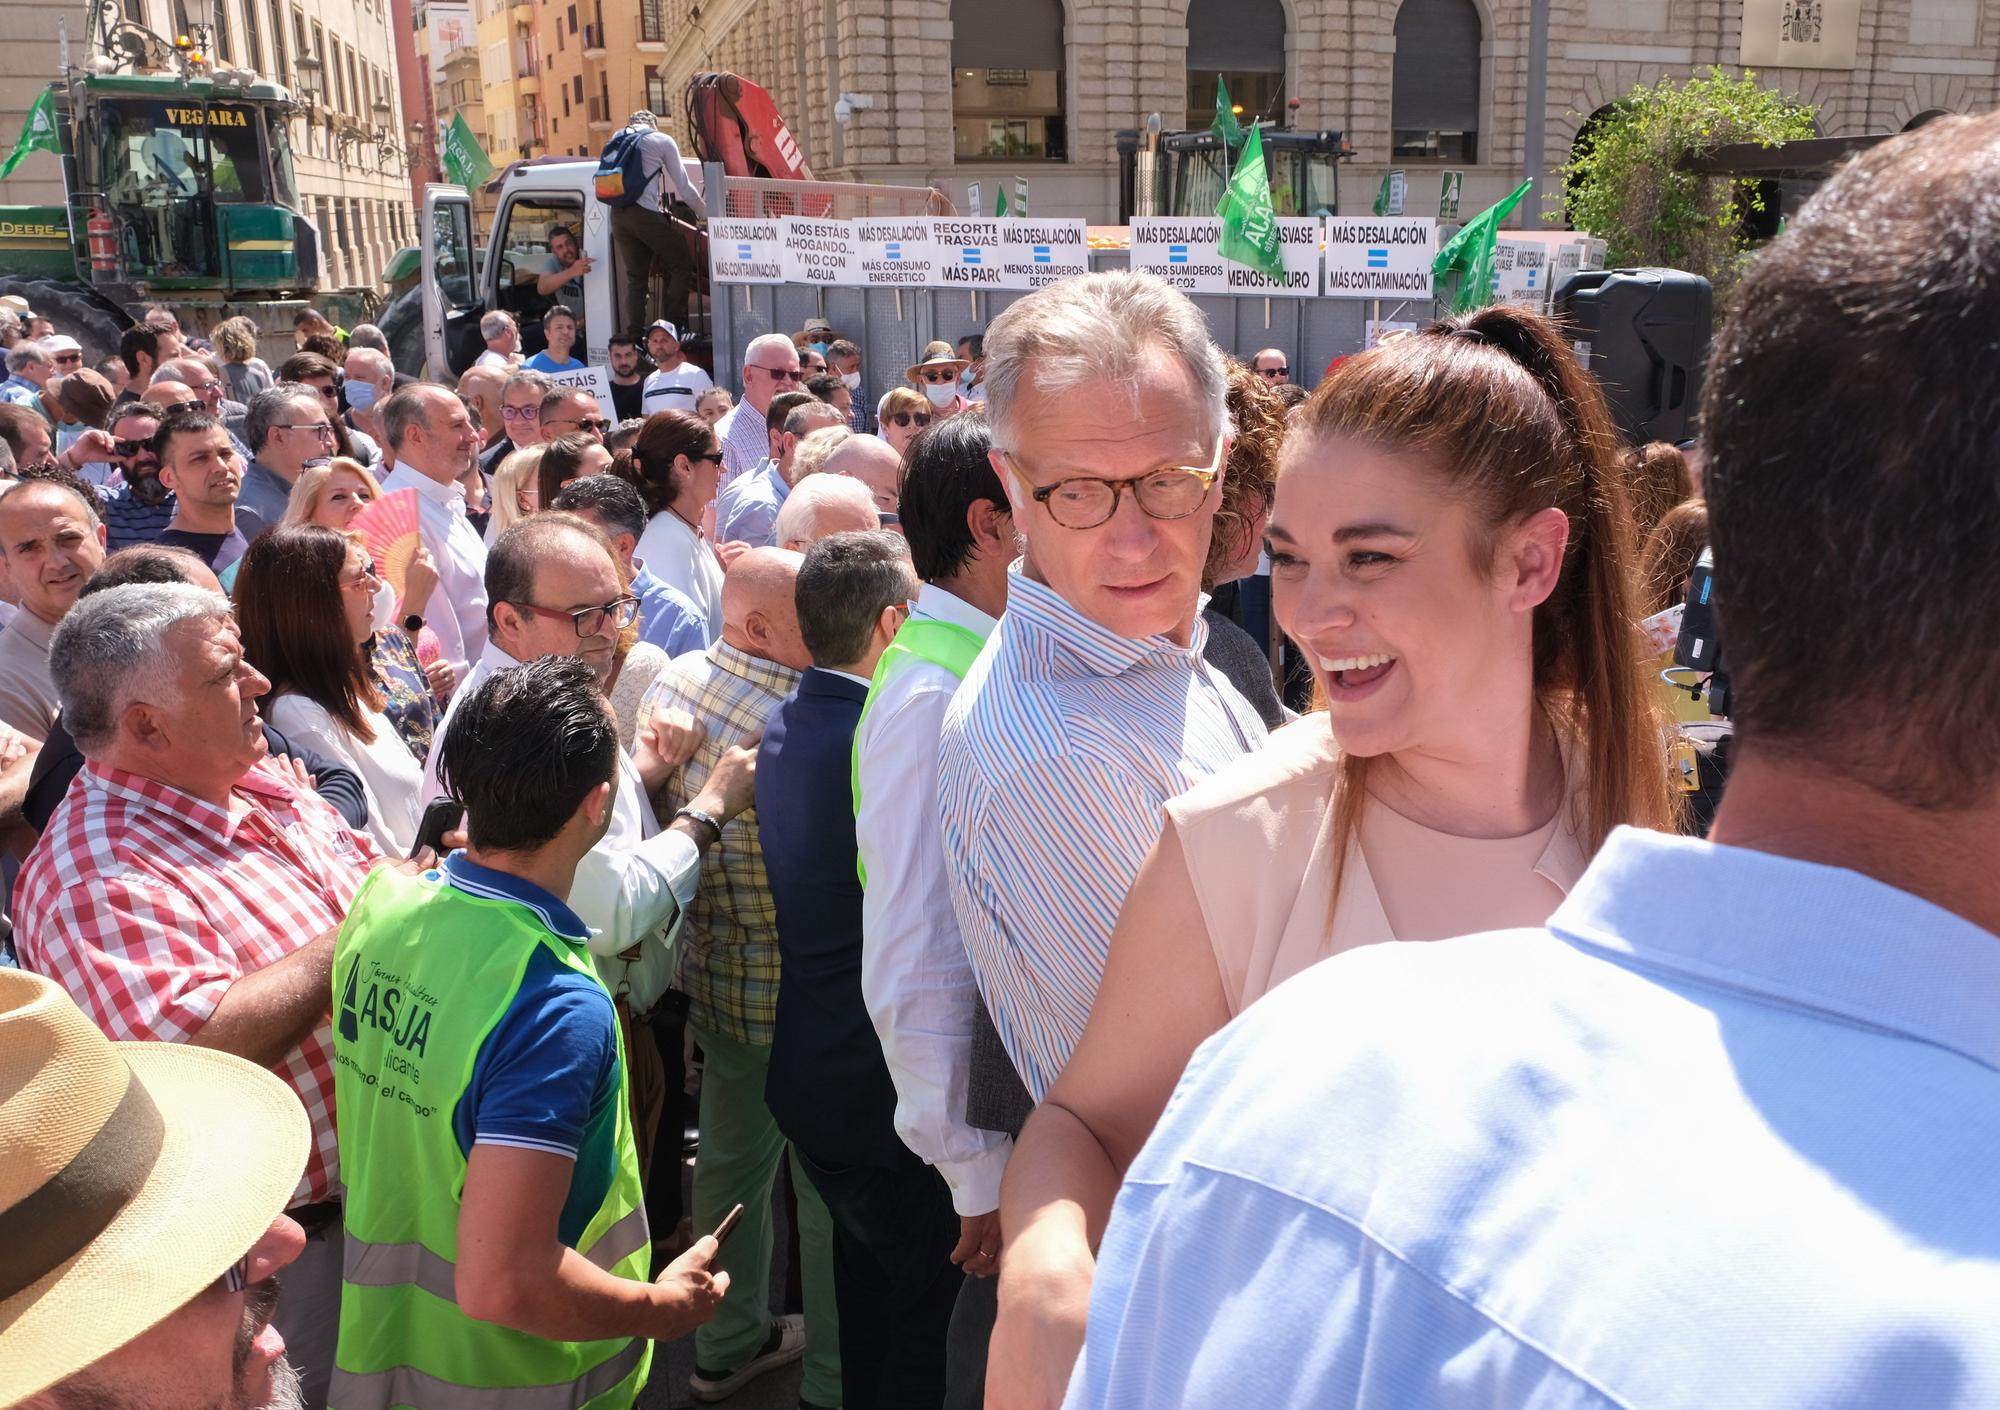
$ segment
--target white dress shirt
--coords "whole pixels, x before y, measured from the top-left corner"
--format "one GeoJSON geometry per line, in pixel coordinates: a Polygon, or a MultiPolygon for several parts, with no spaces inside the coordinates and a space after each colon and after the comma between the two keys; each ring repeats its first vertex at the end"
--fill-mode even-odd
{"type": "MultiPolygon", "coordinates": [[[[937,1168],[951,1189],[954,1207],[963,1216],[981,1215],[996,1209],[1011,1138],[970,1126],[965,1122],[973,1020],[978,991],[952,905],[937,807],[939,735],[945,711],[960,682],[950,671],[921,659],[901,665],[874,695],[856,734],[855,752],[859,800],[855,832],[865,876],[862,991],[897,1094],[894,1126],[909,1150],[937,1168]]],[[[940,587],[922,587],[912,618],[946,622],[987,638],[996,620],[940,587]]]]}
{"type": "Polygon", "coordinates": [[[479,660],[486,645],[485,545],[467,518],[463,494],[456,481],[442,484],[406,465],[400,465],[381,481],[384,494],[412,488],[417,494],[420,540],[435,562],[440,581],[427,622],[438,637],[445,655],[462,674],[469,664],[479,660]],[[435,604],[439,593],[450,610],[438,611],[435,604]]]}
{"type": "Polygon", "coordinates": [[[414,846],[421,819],[424,794],[424,771],[388,718],[380,712],[367,712],[374,739],[362,741],[319,703],[289,691],[264,702],[264,713],[272,725],[293,741],[309,747],[356,772],[362,783],[368,814],[367,831],[389,858],[404,858],[414,846]]]}
{"type": "MultiPolygon", "coordinates": [[[[620,749],[610,829],[579,864],[567,903],[591,930],[589,945],[601,977],[614,996],[629,989],[634,1011],[643,1016],[654,1007],[674,977],[680,920],[694,897],[700,871],[700,849],[684,833],[660,830],[635,764],[620,749]]],[[[436,768],[460,703],[496,671],[519,663],[496,644],[489,644],[439,722],[425,770],[423,795],[426,802],[442,794],[436,768]]]]}
{"type": "Polygon", "coordinates": [[[721,635],[723,618],[721,598],[724,571],[709,542],[670,508],[653,515],[635,549],[634,558],[644,561],[653,575],[691,600],[703,615],[706,627],[706,645],[712,645],[721,635]]]}

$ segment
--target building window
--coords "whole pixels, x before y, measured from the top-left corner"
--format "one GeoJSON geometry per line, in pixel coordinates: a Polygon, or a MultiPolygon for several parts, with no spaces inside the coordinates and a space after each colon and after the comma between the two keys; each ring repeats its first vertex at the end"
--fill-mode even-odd
{"type": "Polygon", "coordinates": [[[1067,160],[1062,0],[1021,0],[1001,7],[986,0],[953,0],[952,81],[954,152],[958,160],[1001,159],[1067,160]]]}
{"type": "Polygon", "coordinates": [[[576,102],[580,103],[584,100],[583,79],[582,74],[576,74],[573,79],[573,96],[576,102]]]}
{"type": "MultiPolygon", "coordinates": [[[[640,38],[642,42],[664,43],[664,0],[640,0],[640,38]]],[[[671,110],[663,108],[654,111],[663,112],[671,110]]]]}
{"type": "Polygon", "coordinates": [[[213,7],[214,15],[215,39],[217,56],[226,63],[234,64],[234,48],[226,0],[216,0],[213,7]]]}
{"type": "Polygon", "coordinates": [[[576,34],[578,27],[578,15],[576,6],[572,4],[567,7],[567,33],[576,34]]]}
{"type": "Polygon", "coordinates": [[[1392,157],[1398,160],[1434,160],[1470,163],[1478,161],[1478,119],[1479,115],[1482,27],[1473,0],[1404,0],[1394,21],[1395,50],[1391,109],[1392,157]]]}
{"type": "Polygon", "coordinates": [[[1188,9],[1187,90],[1187,129],[1206,130],[1214,120],[1219,80],[1226,86],[1237,120],[1246,126],[1258,119],[1284,121],[1286,22],[1280,0],[1194,0],[1188,9]]]}
{"type": "Polygon", "coordinates": [[[270,21],[272,69],[273,77],[288,84],[293,81],[287,51],[281,5],[280,0],[269,0],[268,16],[270,21]]]}
{"type": "Polygon", "coordinates": [[[261,74],[265,72],[260,38],[257,0],[245,0],[243,14],[244,24],[245,56],[247,67],[261,74]]]}
{"type": "Polygon", "coordinates": [[[645,69],[644,75],[646,106],[648,110],[658,114],[668,114],[674,111],[669,95],[667,82],[660,77],[657,68],[649,65],[645,69]]]}

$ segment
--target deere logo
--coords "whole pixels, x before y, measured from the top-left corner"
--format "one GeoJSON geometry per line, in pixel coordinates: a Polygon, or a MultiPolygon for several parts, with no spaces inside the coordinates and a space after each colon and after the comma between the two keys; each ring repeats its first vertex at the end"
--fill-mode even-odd
{"type": "Polygon", "coordinates": [[[48,223],[34,224],[0,220],[0,239],[67,239],[67,232],[64,228],[48,223]]]}
{"type": "Polygon", "coordinates": [[[164,110],[168,121],[180,126],[196,126],[201,125],[243,127],[249,126],[247,113],[243,110],[182,108],[169,107],[164,110]]]}

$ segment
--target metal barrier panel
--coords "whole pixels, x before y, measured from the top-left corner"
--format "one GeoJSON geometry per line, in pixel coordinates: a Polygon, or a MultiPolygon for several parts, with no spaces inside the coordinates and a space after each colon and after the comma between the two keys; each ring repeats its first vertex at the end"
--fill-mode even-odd
{"type": "MultiPolygon", "coordinates": [[[[741,352],[751,339],[766,332],[795,333],[809,318],[822,317],[863,350],[862,389],[870,415],[888,389],[906,384],[905,373],[932,339],[955,343],[967,334],[983,334],[994,319],[1027,291],[978,291],[913,287],[904,289],[785,285],[713,285],[713,343],[717,383],[740,393],[741,352]]],[[[1287,354],[1294,382],[1312,388],[1336,358],[1363,350],[1370,318],[1424,325],[1437,316],[1434,302],[1315,297],[1306,299],[1239,295],[1194,297],[1217,344],[1230,355],[1246,362],[1260,349],[1274,346],[1287,354]]],[[[1124,250],[1092,249],[1088,266],[1094,271],[1127,269],[1130,255],[1124,250]]],[[[760,184],[723,176],[718,165],[705,168],[711,189],[731,190],[760,184]]],[[[909,188],[858,187],[899,197],[909,188]]],[[[794,193],[801,183],[760,183],[794,193]]]]}

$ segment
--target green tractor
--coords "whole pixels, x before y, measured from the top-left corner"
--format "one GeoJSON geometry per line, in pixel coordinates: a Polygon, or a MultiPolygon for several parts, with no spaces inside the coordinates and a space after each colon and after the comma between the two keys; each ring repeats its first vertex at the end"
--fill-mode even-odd
{"type": "Polygon", "coordinates": [[[90,58],[51,86],[66,205],[0,207],[0,294],[19,294],[83,342],[93,358],[110,355],[137,307],[154,301],[173,309],[191,331],[240,313],[289,340],[290,316],[321,283],[319,236],[296,189],[287,122],[299,109],[286,89],[245,70],[211,64],[200,28],[171,42],[123,18],[111,0],[90,0],[90,58]]]}

